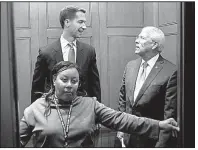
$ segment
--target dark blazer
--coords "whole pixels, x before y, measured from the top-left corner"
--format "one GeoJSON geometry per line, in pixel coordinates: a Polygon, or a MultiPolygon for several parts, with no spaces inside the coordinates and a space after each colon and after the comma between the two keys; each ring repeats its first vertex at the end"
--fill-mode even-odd
{"type": "MultiPolygon", "coordinates": [[[[36,92],[45,92],[49,91],[51,84],[52,81],[51,76],[51,72],[55,64],[61,61],[63,61],[63,57],[60,40],[59,38],[58,40],[51,44],[46,46],[46,47],[39,49],[39,53],[35,67],[32,84],[31,97],[31,102],[33,102],[40,97],[42,95],[36,92]]],[[[80,67],[81,71],[82,80],[84,80],[80,90],[84,90],[86,91],[88,95],[86,96],[96,97],[99,102],[101,102],[101,93],[99,75],[96,62],[96,56],[95,49],[91,46],[87,44],[80,42],[77,39],[76,43],[77,49],[76,64],[80,67]]]]}
{"type": "MultiPolygon", "coordinates": [[[[172,117],[176,119],[176,115],[177,109],[176,111],[177,97],[177,75],[176,66],[164,58],[160,55],[157,61],[148,76],[141,89],[134,103],[134,93],[135,85],[139,69],[141,63],[141,59],[134,60],[129,62],[126,66],[124,73],[121,87],[120,91],[119,104],[119,110],[125,112],[142,117],[146,117],[159,120],[163,120],[172,117]]],[[[176,145],[175,140],[171,137],[171,133],[166,133],[161,130],[158,141],[152,140],[142,136],[138,136],[134,134],[129,136],[130,135],[125,135],[125,142],[128,147],[173,147],[176,145]]]]}

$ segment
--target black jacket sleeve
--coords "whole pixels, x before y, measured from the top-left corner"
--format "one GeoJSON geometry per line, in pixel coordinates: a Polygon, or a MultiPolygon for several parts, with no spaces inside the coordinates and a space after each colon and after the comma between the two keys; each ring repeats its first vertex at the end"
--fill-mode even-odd
{"type": "Polygon", "coordinates": [[[42,96],[42,94],[44,91],[45,80],[47,76],[47,74],[49,74],[48,70],[46,69],[48,68],[47,65],[44,54],[43,54],[41,50],[39,50],[39,55],[37,56],[37,60],[35,66],[33,77],[32,83],[31,98],[31,103],[35,102],[34,101],[42,96]]]}
{"type": "Polygon", "coordinates": [[[89,75],[88,84],[88,90],[91,98],[92,97],[96,97],[99,102],[101,102],[101,92],[100,83],[99,74],[96,61],[96,55],[95,50],[94,48],[92,52],[91,61],[89,66],[88,77],[89,75]]]}
{"type": "MultiPolygon", "coordinates": [[[[176,70],[170,78],[166,87],[165,101],[164,108],[164,120],[169,118],[173,118],[176,119],[177,109],[177,72],[176,70]]],[[[157,142],[155,147],[176,147],[177,139],[173,137],[172,136],[171,132],[166,131],[162,130],[161,129],[159,136],[159,141],[157,142]]]]}
{"type": "Polygon", "coordinates": [[[124,112],[126,112],[126,95],[125,91],[126,93],[125,88],[125,82],[126,68],[125,69],[123,76],[120,90],[119,95],[119,105],[118,110],[124,112]]]}

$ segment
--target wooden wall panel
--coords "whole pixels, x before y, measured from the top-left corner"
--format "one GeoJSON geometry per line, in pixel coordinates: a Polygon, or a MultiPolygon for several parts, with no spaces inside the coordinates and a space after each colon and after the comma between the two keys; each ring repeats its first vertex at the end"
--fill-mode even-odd
{"type": "Polygon", "coordinates": [[[16,55],[17,67],[17,85],[19,104],[19,118],[21,119],[23,112],[26,107],[30,105],[31,101],[31,84],[34,66],[35,66],[36,57],[38,53],[39,48],[38,31],[38,4],[34,2],[14,2],[13,5],[14,9],[15,31],[16,55]],[[17,23],[20,21],[22,23],[17,23]]]}
{"type": "Polygon", "coordinates": [[[155,15],[154,16],[155,10],[152,8],[154,7],[154,3],[152,2],[144,2],[144,14],[143,12],[144,16],[144,26],[153,26],[154,25],[154,21],[155,15]]]}
{"type": "Polygon", "coordinates": [[[30,67],[32,62],[31,61],[31,39],[29,38],[19,38],[21,39],[16,39],[16,51],[19,53],[16,53],[17,67],[17,78],[18,82],[17,87],[18,91],[19,107],[19,112],[20,120],[23,115],[23,112],[26,107],[30,104],[30,90],[26,87],[31,87],[31,67],[30,67]]]}
{"type": "Polygon", "coordinates": [[[136,3],[130,2],[107,2],[107,27],[142,27],[143,25],[143,11],[144,7],[143,6],[143,2],[134,2],[136,3]]]}
{"type": "Polygon", "coordinates": [[[162,56],[170,61],[176,65],[177,59],[177,43],[176,45],[177,41],[177,35],[169,35],[165,37],[167,38],[166,39],[165,46],[162,52],[162,56]]]}
{"type": "MultiPolygon", "coordinates": [[[[160,27],[159,28],[163,31],[165,35],[168,35],[177,34],[177,24],[171,24],[173,25],[168,25],[160,27]]],[[[176,44],[176,43],[175,42],[175,44],[176,44]]]]}
{"type": "Polygon", "coordinates": [[[17,28],[30,28],[30,3],[28,2],[15,2],[13,7],[14,11],[14,12],[18,12],[16,13],[15,14],[14,20],[15,26],[17,28]]]}
{"type": "Polygon", "coordinates": [[[138,56],[134,55],[135,45],[135,37],[125,36],[112,36],[108,37],[108,58],[107,56],[108,62],[108,70],[107,74],[108,74],[109,96],[110,101],[108,102],[110,103],[109,106],[114,109],[117,109],[118,105],[118,100],[120,87],[123,74],[126,64],[131,60],[138,58],[136,57],[138,56]]]}
{"type": "Polygon", "coordinates": [[[159,26],[165,26],[163,25],[173,24],[177,23],[177,3],[175,2],[159,2],[159,26]]]}
{"type": "MultiPolygon", "coordinates": [[[[39,16],[38,3],[36,2],[30,2],[30,16],[31,28],[30,32],[31,32],[31,60],[32,61],[31,64],[31,81],[32,79],[34,70],[36,61],[36,58],[38,54],[40,44],[39,46],[39,32],[38,28],[40,27],[38,27],[39,23],[38,25],[39,16]]],[[[31,91],[31,88],[30,89],[31,91]]]]}
{"type": "Polygon", "coordinates": [[[177,3],[179,2],[158,2],[158,25],[160,29],[164,32],[165,36],[165,42],[164,49],[162,53],[162,56],[170,61],[176,65],[177,59],[177,34],[178,29],[177,16],[177,3]]]}

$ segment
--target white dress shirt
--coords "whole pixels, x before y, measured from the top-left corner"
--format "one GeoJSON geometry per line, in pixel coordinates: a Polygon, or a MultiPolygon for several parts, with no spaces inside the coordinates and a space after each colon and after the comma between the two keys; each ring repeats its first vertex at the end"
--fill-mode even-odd
{"type": "MultiPolygon", "coordinates": [[[[142,61],[139,69],[138,76],[136,82],[134,93],[134,101],[135,101],[140,90],[143,84],[144,83],[138,83],[141,73],[143,69],[143,63],[145,62],[142,58],[142,61]]],[[[148,65],[145,70],[146,72],[146,78],[147,78],[150,72],[154,66],[156,62],[159,57],[159,54],[156,55],[149,60],[147,62],[148,65]]]]}
{"type": "MultiPolygon", "coordinates": [[[[61,35],[60,40],[62,50],[63,58],[64,61],[68,61],[68,56],[70,48],[71,47],[67,44],[69,43],[65,38],[64,40],[63,35],[61,35]]],[[[73,46],[75,54],[75,63],[76,61],[76,40],[73,41],[74,46],[73,46]]]]}

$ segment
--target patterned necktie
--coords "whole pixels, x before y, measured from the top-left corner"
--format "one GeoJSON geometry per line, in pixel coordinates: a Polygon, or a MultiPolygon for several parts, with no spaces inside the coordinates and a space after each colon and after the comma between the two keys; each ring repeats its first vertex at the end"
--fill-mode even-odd
{"type": "Polygon", "coordinates": [[[68,61],[75,63],[75,52],[73,46],[75,45],[72,43],[68,43],[69,48],[70,47],[68,55],[68,61]]]}
{"type": "Polygon", "coordinates": [[[147,61],[146,63],[145,61],[142,65],[142,69],[143,67],[142,72],[140,75],[140,82],[144,83],[144,82],[146,79],[146,69],[148,65],[147,61]]]}
{"type": "Polygon", "coordinates": [[[146,68],[148,67],[148,63],[146,62],[144,62],[141,67],[141,69],[142,69],[140,74],[137,80],[134,94],[134,99],[135,101],[140,90],[146,79],[146,68]]]}

